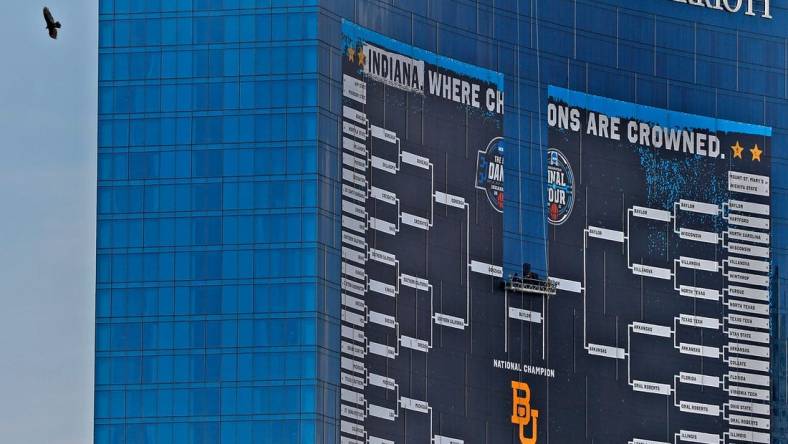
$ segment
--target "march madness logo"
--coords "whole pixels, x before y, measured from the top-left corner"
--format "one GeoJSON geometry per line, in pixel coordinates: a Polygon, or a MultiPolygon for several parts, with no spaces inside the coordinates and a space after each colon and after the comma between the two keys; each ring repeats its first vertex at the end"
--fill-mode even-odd
{"type": "Polygon", "coordinates": [[[477,162],[476,187],[478,189],[484,190],[490,203],[496,211],[503,212],[504,204],[504,165],[503,156],[504,152],[503,143],[503,138],[498,137],[491,140],[485,150],[478,151],[477,162]]]}
{"type": "Polygon", "coordinates": [[[571,166],[566,158],[561,152],[553,148],[547,150],[548,158],[547,199],[548,213],[548,221],[554,225],[561,225],[568,219],[572,211],[575,198],[574,178],[571,166]]]}
{"type": "Polygon", "coordinates": [[[511,422],[517,426],[519,439],[520,444],[536,444],[538,437],[538,428],[537,424],[539,411],[531,407],[531,393],[530,386],[526,383],[516,381],[512,381],[511,385],[513,394],[511,422]],[[531,430],[528,432],[529,424],[531,430]]]}

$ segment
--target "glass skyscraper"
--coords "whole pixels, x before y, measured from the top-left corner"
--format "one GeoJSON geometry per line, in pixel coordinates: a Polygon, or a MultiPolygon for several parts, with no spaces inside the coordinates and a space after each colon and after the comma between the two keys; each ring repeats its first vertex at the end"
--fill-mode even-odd
{"type": "Polygon", "coordinates": [[[528,262],[541,275],[549,274],[544,199],[548,84],[648,106],[772,127],[772,367],[772,440],[788,444],[788,292],[788,174],[788,105],[788,8],[771,0],[769,18],[762,17],[766,3],[755,0],[752,15],[705,8],[670,0],[100,0],[95,401],[95,443],[310,443],[341,444],[341,326],[343,61],[342,20],[347,20],[408,45],[504,74],[505,85],[506,201],[504,212],[504,268],[515,271],[528,262]]]}
{"type": "Polygon", "coordinates": [[[101,1],[97,288],[95,441],[110,443],[320,442],[334,425],[335,386],[329,382],[336,360],[328,321],[333,310],[325,276],[331,267],[329,249],[324,240],[330,215],[319,209],[328,205],[327,180],[320,170],[328,163],[326,150],[319,149],[318,130],[319,112],[318,13],[309,3],[229,1],[110,1],[101,1]]]}

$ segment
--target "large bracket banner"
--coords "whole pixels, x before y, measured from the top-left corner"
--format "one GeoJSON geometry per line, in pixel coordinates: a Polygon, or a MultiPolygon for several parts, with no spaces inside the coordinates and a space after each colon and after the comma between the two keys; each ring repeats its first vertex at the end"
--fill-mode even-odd
{"type": "Polygon", "coordinates": [[[503,79],[500,74],[431,53],[383,36],[344,21],[342,49],[342,211],[341,444],[433,443],[438,444],[479,443],[494,435],[511,439],[511,382],[504,381],[496,399],[489,396],[498,382],[492,376],[490,355],[503,336],[501,294],[504,191],[503,79]]]}
{"type": "Polygon", "coordinates": [[[545,348],[536,353],[555,368],[555,377],[531,380],[532,400],[547,421],[539,437],[562,443],[594,442],[652,444],[682,443],[770,442],[770,348],[771,128],[664,110],[551,87],[547,109],[549,144],[545,162],[547,188],[545,198],[549,238],[549,272],[560,288],[543,309],[549,313],[546,339],[538,332],[529,342],[545,348]]]}

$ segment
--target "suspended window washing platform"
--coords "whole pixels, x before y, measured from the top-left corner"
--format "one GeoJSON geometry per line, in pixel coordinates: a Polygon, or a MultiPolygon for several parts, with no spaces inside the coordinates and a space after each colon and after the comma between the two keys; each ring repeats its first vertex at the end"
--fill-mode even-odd
{"type": "Polygon", "coordinates": [[[530,264],[523,264],[523,275],[522,277],[517,274],[511,275],[503,282],[506,290],[510,292],[529,294],[551,296],[556,294],[558,282],[548,279],[550,278],[541,279],[539,275],[530,271],[530,264]]]}

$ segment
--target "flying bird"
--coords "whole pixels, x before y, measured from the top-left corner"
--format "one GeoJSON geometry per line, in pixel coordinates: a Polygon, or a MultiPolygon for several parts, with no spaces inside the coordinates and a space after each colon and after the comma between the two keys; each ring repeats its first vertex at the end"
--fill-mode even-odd
{"type": "Polygon", "coordinates": [[[57,39],[58,33],[58,29],[61,28],[61,24],[59,21],[55,21],[48,7],[44,7],[43,10],[44,17],[46,24],[46,28],[48,29],[49,35],[52,39],[57,39]]]}

